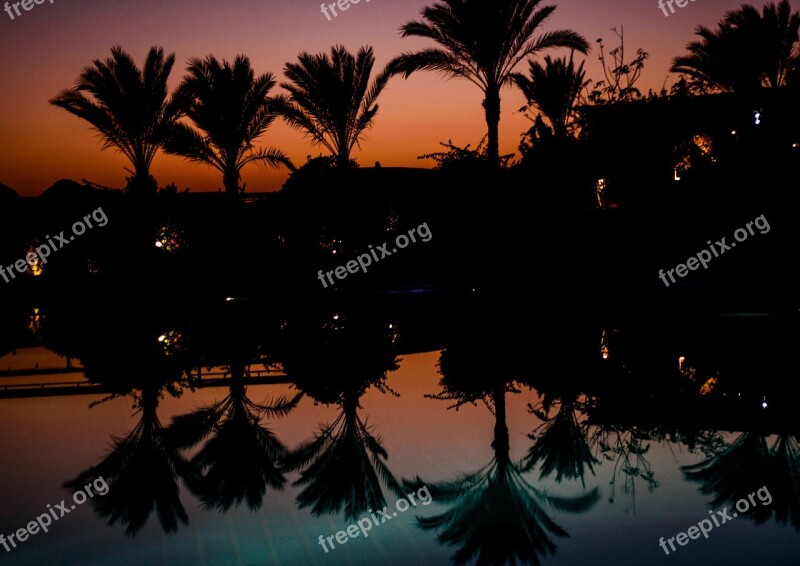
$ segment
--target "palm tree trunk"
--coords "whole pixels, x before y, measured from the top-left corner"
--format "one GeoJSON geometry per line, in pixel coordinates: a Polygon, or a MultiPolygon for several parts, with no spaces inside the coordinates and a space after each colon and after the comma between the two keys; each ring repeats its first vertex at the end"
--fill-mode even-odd
{"type": "Polygon", "coordinates": [[[342,170],[349,168],[350,164],[350,157],[348,153],[344,150],[340,150],[340,151],[336,157],[336,165],[337,169],[342,170]]]}
{"type": "Polygon", "coordinates": [[[487,154],[489,163],[495,168],[499,168],[500,164],[499,151],[499,126],[501,109],[499,87],[492,86],[487,89],[485,98],[483,104],[488,131],[488,137],[487,154]]]}
{"type": "Polygon", "coordinates": [[[134,176],[127,178],[128,182],[126,189],[130,194],[139,197],[150,197],[156,195],[158,188],[154,177],[150,174],[148,166],[140,163],[134,163],[134,176]]]}
{"type": "Polygon", "coordinates": [[[495,407],[495,418],[494,437],[492,445],[499,460],[501,457],[508,458],[510,445],[509,438],[509,433],[506,421],[505,384],[501,383],[496,385],[492,394],[495,407]]]}
{"type": "Polygon", "coordinates": [[[223,174],[223,183],[226,194],[234,197],[239,195],[239,185],[240,175],[238,170],[234,169],[228,169],[223,174]]]}

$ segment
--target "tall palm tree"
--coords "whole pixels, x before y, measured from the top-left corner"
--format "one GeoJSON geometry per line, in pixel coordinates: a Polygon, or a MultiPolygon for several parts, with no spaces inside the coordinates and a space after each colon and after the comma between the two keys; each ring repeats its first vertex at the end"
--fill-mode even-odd
{"type": "Polygon", "coordinates": [[[585,487],[585,471],[586,467],[594,475],[594,465],[599,461],[593,456],[587,440],[585,423],[578,421],[579,404],[574,396],[570,395],[559,398],[559,409],[554,417],[550,418],[544,412],[531,407],[530,412],[537,415],[544,422],[528,437],[535,441],[522,461],[523,471],[529,471],[541,463],[540,480],[556,471],[555,481],[559,483],[564,479],[579,479],[585,487]]]}
{"type": "Polygon", "coordinates": [[[263,416],[285,416],[297,406],[302,394],[295,395],[292,399],[281,398],[266,404],[255,403],[247,397],[246,380],[247,369],[243,363],[233,363],[231,367],[230,393],[226,398],[211,405],[174,418],[169,428],[169,439],[181,449],[192,448],[205,438],[209,439],[190,461],[185,475],[188,487],[202,502],[205,508],[214,508],[224,511],[245,501],[252,511],[261,508],[268,487],[282,491],[286,480],[277,462],[288,452],[271,430],[262,425],[263,416]]]}
{"type": "Polygon", "coordinates": [[[321,428],[314,438],[301,444],[283,460],[286,470],[302,472],[293,485],[303,487],[297,497],[299,509],[311,506],[313,515],[332,514],[344,510],[345,519],[355,519],[370,509],[382,509],[386,503],[380,480],[395,494],[401,494],[400,484],[387,466],[388,454],[381,440],[358,414],[359,402],[358,393],[352,390],[342,392],[341,412],[334,422],[321,428]]]}
{"type": "MultiPolygon", "coordinates": [[[[441,542],[458,548],[452,558],[455,564],[466,564],[474,559],[476,564],[541,564],[540,557],[557,553],[557,546],[551,537],[569,537],[568,533],[549,516],[548,509],[572,513],[585,513],[598,502],[600,495],[598,487],[573,497],[558,497],[534,486],[525,479],[523,465],[511,459],[505,407],[506,378],[491,376],[486,382],[487,394],[482,399],[488,407],[494,407],[495,422],[492,446],[494,454],[491,462],[476,472],[463,474],[453,481],[431,484],[418,477],[402,481],[407,489],[419,489],[426,485],[434,502],[448,507],[443,513],[429,517],[417,517],[417,525],[424,530],[440,530],[437,539],[441,542]]],[[[476,401],[475,381],[468,376],[447,375],[447,368],[454,360],[452,352],[442,354],[443,392],[437,398],[455,400],[459,403],[476,401]],[[468,377],[463,383],[460,377],[468,377]]]]}
{"type": "Polygon", "coordinates": [[[299,508],[311,507],[313,515],[338,513],[343,510],[346,519],[355,519],[369,510],[381,509],[385,504],[383,486],[400,496],[400,485],[387,465],[389,455],[380,438],[359,414],[360,398],[371,388],[395,394],[387,384],[387,374],[398,367],[392,335],[383,319],[346,309],[326,320],[308,319],[304,315],[290,318],[287,347],[284,351],[284,368],[296,387],[316,402],[340,407],[339,415],[333,422],[320,427],[319,432],[290,452],[283,461],[285,470],[300,472],[300,478],[292,484],[302,488],[296,498],[299,508]]]}
{"type": "Polygon", "coordinates": [[[353,149],[363,138],[364,132],[371,126],[379,108],[376,102],[391,76],[386,68],[370,84],[370,79],[374,63],[372,47],[362,47],[355,57],[342,46],[333,46],[330,57],[324,53],[314,55],[304,52],[300,54],[298,63],[287,63],[284,70],[285,76],[292,82],[280,84],[291,96],[278,98],[278,111],[291,126],[305,132],[315,144],[323,145],[335,158],[337,167],[341,169],[350,167],[350,156],[353,149]]]}
{"type": "Polygon", "coordinates": [[[448,77],[464,78],[481,88],[484,94],[483,106],[488,130],[488,159],[493,166],[499,167],[499,124],[501,112],[500,88],[511,83],[514,70],[523,59],[549,48],[566,47],[585,53],[589,51],[589,44],[582,36],[572,30],[559,30],[534,36],[535,32],[555,10],[554,6],[539,8],[540,0],[445,0],[422,9],[423,21],[413,21],[401,26],[402,37],[414,36],[431,39],[440,46],[398,56],[390,64],[393,73],[403,74],[407,78],[416,71],[427,70],[439,72],[448,77]]]}
{"type": "Polygon", "coordinates": [[[749,509],[746,516],[756,523],[763,523],[774,517],[778,524],[790,524],[800,533],[800,497],[797,490],[800,485],[800,450],[797,437],[791,434],[779,434],[772,448],[768,448],[766,437],[756,432],[749,431],[743,433],[719,453],[701,462],[680,468],[686,479],[700,484],[699,492],[713,497],[708,508],[732,507],[739,499],[744,499],[764,486],[772,497],[768,504],[759,496],[760,502],[749,509]]]}
{"type": "Polygon", "coordinates": [[[157,186],[155,180],[150,174],[150,166],[167,133],[179,113],[168,94],[167,81],[175,60],[174,53],[165,58],[163,48],[151,46],[142,69],[137,66],[130,55],[118,46],[111,48],[111,57],[104,61],[94,60],[93,65],[85,68],[78,79],[75,87],[63,90],[49,102],[89,122],[102,138],[103,149],[116,148],[131,162],[133,170],[127,169],[132,174],[128,186],[129,190],[155,192],[157,186]]]}
{"type": "Polygon", "coordinates": [[[131,537],[136,535],[145,525],[150,515],[155,511],[164,531],[168,533],[177,531],[178,524],[188,525],[188,516],[181,502],[177,478],[184,473],[186,463],[177,447],[169,441],[157,415],[160,391],[157,387],[149,385],[141,391],[141,399],[138,403],[141,417],[136,427],[124,437],[115,439],[112,450],[100,463],[87,469],[74,479],[64,483],[65,487],[77,489],[98,477],[104,478],[111,487],[105,496],[92,499],[91,503],[99,517],[107,518],[109,526],[118,523],[126,525],[126,535],[131,537]]]}
{"type": "Polygon", "coordinates": [[[800,13],[792,11],[788,0],[782,0],[777,6],[771,3],[764,6],[760,15],[754,6],[744,5],[736,11],[727,12],[715,31],[704,26],[698,26],[695,32],[701,39],[687,44],[689,54],[675,58],[671,70],[689,75],[700,90],[750,92],[762,86],[774,88],[785,86],[790,75],[800,69],[800,53],[798,47],[800,24],[800,13]]]}
{"type": "Polygon", "coordinates": [[[567,139],[574,115],[574,108],[580,94],[586,83],[585,78],[584,61],[576,68],[571,55],[568,61],[565,57],[554,59],[546,55],[544,65],[537,61],[530,60],[529,77],[516,73],[511,76],[514,82],[524,94],[529,105],[533,106],[541,112],[548,120],[556,139],[567,139]]]}
{"type": "Polygon", "coordinates": [[[245,188],[240,186],[241,170],[246,164],[255,163],[276,167],[283,165],[294,171],[294,166],[284,152],[271,148],[254,149],[253,142],[263,134],[276,118],[272,100],[268,95],[276,83],[273,75],[269,72],[256,77],[248,57],[238,55],[232,65],[226,60],[220,62],[211,54],[204,59],[190,59],[185,76],[176,96],[181,109],[193,122],[197,129],[182,123],[176,123],[165,146],[166,152],[183,156],[191,161],[208,165],[222,172],[225,191],[230,195],[236,195],[245,188]]]}

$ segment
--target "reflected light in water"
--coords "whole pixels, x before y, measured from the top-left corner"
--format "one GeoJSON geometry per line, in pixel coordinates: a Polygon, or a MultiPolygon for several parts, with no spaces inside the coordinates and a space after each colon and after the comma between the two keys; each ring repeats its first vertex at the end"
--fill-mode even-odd
{"type": "Polygon", "coordinates": [[[28,328],[35,337],[41,330],[41,326],[44,318],[41,313],[40,308],[34,306],[32,314],[29,317],[29,321],[28,328]]]}
{"type": "Polygon", "coordinates": [[[158,342],[161,343],[166,355],[169,356],[181,349],[181,343],[183,338],[182,334],[174,330],[171,330],[157,337],[158,342]]]}
{"type": "Polygon", "coordinates": [[[43,275],[43,263],[34,246],[29,246],[26,251],[25,255],[26,259],[33,254],[32,261],[28,262],[29,267],[28,272],[33,276],[37,277],[43,275]]]}
{"type": "Polygon", "coordinates": [[[603,330],[601,336],[601,343],[600,352],[603,360],[609,359],[609,349],[607,339],[606,332],[607,331],[603,330]]]}

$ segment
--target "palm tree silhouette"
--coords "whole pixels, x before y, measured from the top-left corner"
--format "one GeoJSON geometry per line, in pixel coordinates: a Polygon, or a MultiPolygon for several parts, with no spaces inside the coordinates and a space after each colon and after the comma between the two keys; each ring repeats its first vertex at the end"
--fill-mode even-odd
{"type": "Polygon", "coordinates": [[[764,485],[764,471],[768,469],[770,464],[770,455],[765,437],[759,434],[744,432],[724,450],[714,456],[696,464],[680,467],[687,480],[701,483],[700,491],[705,494],[715,496],[709,506],[718,508],[728,502],[734,502],[764,485]]]}
{"type": "Polygon", "coordinates": [[[494,432],[492,445],[494,456],[491,462],[475,472],[461,475],[456,481],[430,484],[417,476],[414,480],[402,482],[407,489],[418,489],[427,485],[432,498],[437,504],[451,506],[446,512],[430,517],[417,517],[417,525],[424,530],[441,530],[437,538],[442,543],[459,547],[452,559],[456,564],[464,564],[476,557],[476,564],[540,564],[540,556],[555,555],[557,547],[550,537],[569,537],[568,533],[548,516],[546,507],[566,512],[581,513],[592,508],[600,498],[598,487],[578,497],[567,498],[554,496],[533,486],[523,477],[524,467],[510,458],[509,434],[506,421],[505,394],[512,385],[504,378],[481,379],[488,393],[479,395],[475,376],[449,374],[449,369],[461,365],[453,357],[453,350],[445,350],[441,362],[443,392],[434,398],[456,400],[458,405],[480,399],[493,411],[495,418],[494,432]]]}
{"type": "Polygon", "coordinates": [[[108,519],[109,526],[117,523],[126,524],[126,536],[135,536],[144,526],[154,509],[165,532],[171,533],[176,531],[179,523],[188,524],[188,517],[180,499],[177,477],[184,473],[186,463],[176,446],[170,443],[157,415],[160,390],[157,386],[148,385],[141,390],[141,397],[137,402],[140,419],[136,427],[123,438],[115,438],[112,450],[98,465],[91,467],[63,485],[74,490],[81,489],[87,483],[101,476],[109,485],[109,491],[105,496],[92,498],[91,503],[99,516],[108,519]]]}
{"type": "Polygon", "coordinates": [[[529,407],[530,412],[537,415],[543,422],[538,429],[528,436],[535,441],[522,461],[524,471],[531,470],[541,462],[540,479],[547,477],[555,470],[556,474],[555,481],[560,482],[564,479],[579,479],[585,487],[585,467],[594,475],[593,465],[598,462],[592,453],[588,443],[586,427],[577,420],[581,404],[576,400],[577,395],[565,395],[552,402],[547,399],[538,407],[529,407]],[[559,407],[555,417],[548,418],[549,409],[558,402],[559,407]]]}
{"type": "Polygon", "coordinates": [[[282,397],[265,404],[255,403],[248,398],[246,388],[247,369],[243,363],[231,364],[231,380],[229,395],[217,403],[174,418],[168,430],[169,437],[175,445],[182,449],[191,448],[207,438],[207,442],[191,460],[184,476],[192,493],[200,499],[206,509],[214,508],[224,511],[245,501],[252,511],[261,508],[267,488],[282,490],[286,480],[279,467],[278,461],[286,455],[286,449],[270,430],[260,424],[264,415],[285,416],[297,406],[302,393],[289,400],[282,397]]]}
{"type": "Polygon", "coordinates": [[[178,115],[177,107],[168,95],[167,82],[175,60],[174,53],[165,58],[163,48],[151,46],[142,69],[137,66],[130,55],[117,45],[111,49],[112,56],[104,61],[94,60],[93,65],[84,69],[78,79],[75,87],[63,90],[49,102],[89,122],[102,138],[103,149],[116,148],[129,160],[133,168],[132,177],[128,178],[128,189],[134,192],[155,193],[157,186],[155,179],[150,175],[150,167],[154,157],[178,115]]]}
{"type": "Polygon", "coordinates": [[[775,516],[776,521],[781,524],[790,524],[800,533],[800,447],[797,435],[785,434],[780,434],[772,448],[773,459],[772,472],[770,480],[770,489],[773,500],[769,507],[775,516]]]}
{"type": "Polygon", "coordinates": [[[399,483],[385,464],[388,454],[379,437],[374,435],[366,422],[358,416],[359,400],[354,391],[344,391],[342,395],[341,412],[331,424],[322,427],[313,439],[305,442],[291,452],[284,462],[285,469],[295,471],[302,470],[300,478],[293,485],[303,487],[297,498],[300,509],[311,506],[314,516],[337,513],[343,509],[345,518],[349,520],[357,518],[369,510],[381,509],[387,504],[381,486],[381,481],[395,494],[401,493],[399,483]]]}
{"type": "Polygon", "coordinates": [[[767,444],[766,437],[759,433],[744,432],[721,452],[701,462],[681,468],[687,480],[700,483],[700,493],[714,496],[708,507],[715,510],[727,505],[732,508],[739,499],[747,500],[750,495],[766,485],[772,500],[768,505],[759,499],[744,515],[757,524],[764,523],[774,515],[776,521],[781,524],[789,523],[800,533],[800,450],[796,436],[789,434],[779,434],[771,450],[767,444]]]}
{"type": "Polygon", "coordinates": [[[300,508],[311,507],[313,515],[332,514],[344,510],[345,519],[354,519],[369,511],[383,508],[386,503],[381,483],[396,494],[400,494],[400,485],[387,466],[388,453],[365,419],[358,415],[359,399],[371,388],[397,395],[386,384],[386,373],[398,368],[388,325],[382,320],[337,312],[330,321],[319,323],[298,321],[290,322],[292,333],[284,367],[296,387],[319,403],[338,405],[342,410],[332,423],[322,426],[316,435],[290,452],[284,460],[285,470],[301,472],[300,478],[292,485],[303,487],[296,499],[300,508]]]}
{"type": "Polygon", "coordinates": [[[190,161],[209,165],[222,173],[225,192],[233,197],[245,189],[239,185],[242,167],[250,163],[276,167],[283,165],[294,171],[294,166],[284,152],[271,148],[254,149],[253,142],[263,134],[276,118],[272,99],[267,96],[276,83],[272,74],[268,73],[256,77],[247,56],[238,55],[232,65],[224,59],[221,63],[210,54],[205,60],[194,58],[189,61],[186,74],[175,96],[181,109],[200,131],[182,123],[176,123],[165,145],[165,150],[169,153],[183,156],[190,161]]]}
{"type": "Polygon", "coordinates": [[[342,46],[333,46],[330,57],[324,53],[314,55],[304,52],[300,54],[298,63],[287,63],[284,70],[285,76],[291,81],[280,85],[290,93],[289,97],[278,97],[276,109],[292,127],[304,131],[315,143],[323,146],[334,156],[337,168],[344,169],[350,167],[352,149],[361,142],[366,130],[371,126],[379,108],[376,102],[391,76],[386,68],[370,84],[370,79],[374,63],[373,49],[363,46],[355,57],[342,46]]]}
{"type": "Polygon", "coordinates": [[[484,94],[483,106],[488,130],[488,159],[494,167],[500,167],[499,140],[499,126],[501,111],[500,88],[512,83],[513,70],[523,59],[548,48],[567,47],[586,54],[590,46],[582,36],[572,30],[562,30],[544,33],[534,38],[534,34],[555,9],[554,5],[538,8],[541,0],[497,0],[493,2],[482,0],[445,0],[422,9],[423,22],[413,21],[401,26],[402,35],[432,39],[441,48],[428,48],[415,53],[405,53],[392,60],[389,65],[393,73],[402,74],[407,78],[416,71],[425,70],[438,72],[450,77],[464,78],[481,88],[484,94]]]}
{"type": "Polygon", "coordinates": [[[738,10],[727,12],[715,31],[704,26],[698,26],[695,32],[701,39],[687,44],[688,55],[679,56],[674,59],[671,71],[685,74],[692,78],[694,87],[702,91],[717,90],[722,91],[751,92],[762,86],[774,88],[785,86],[790,75],[800,69],[800,54],[797,48],[800,13],[792,11],[788,0],[782,0],[777,6],[771,3],[764,6],[761,14],[752,6],[744,5],[738,10]]]}
{"type": "Polygon", "coordinates": [[[562,140],[568,137],[573,121],[575,105],[586,83],[585,78],[584,62],[576,67],[571,56],[568,60],[564,57],[553,60],[550,56],[546,56],[544,65],[537,61],[529,61],[529,77],[519,74],[513,74],[512,78],[525,96],[529,104],[539,110],[548,120],[556,139],[562,140]]]}

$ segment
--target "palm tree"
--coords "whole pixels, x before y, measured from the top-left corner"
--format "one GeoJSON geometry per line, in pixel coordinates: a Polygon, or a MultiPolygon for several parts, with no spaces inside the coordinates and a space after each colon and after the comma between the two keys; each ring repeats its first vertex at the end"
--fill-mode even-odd
{"type": "Polygon", "coordinates": [[[286,480],[277,462],[288,452],[272,431],[261,425],[263,415],[285,416],[297,406],[302,394],[298,394],[290,400],[282,397],[267,404],[255,403],[247,397],[245,376],[247,372],[244,363],[231,364],[230,394],[221,401],[188,414],[175,417],[169,428],[169,439],[182,450],[198,445],[204,438],[210,438],[191,460],[185,475],[189,488],[202,502],[205,508],[214,508],[224,511],[245,501],[251,510],[260,509],[268,486],[276,490],[283,490],[286,480]]]}
{"type": "Polygon", "coordinates": [[[481,400],[494,411],[495,419],[492,445],[494,456],[490,463],[475,472],[463,474],[454,481],[430,484],[419,477],[402,482],[407,489],[419,489],[426,485],[432,498],[437,504],[450,506],[443,513],[430,517],[417,517],[417,525],[424,530],[439,530],[438,541],[459,548],[452,558],[455,564],[465,564],[475,559],[475,564],[541,564],[540,557],[557,553],[557,546],[550,536],[569,537],[568,533],[548,515],[548,508],[571,513],[585,513],[598,502],[600,495],[598,487],[573,497],[558,497],[534,486],[525,479],[523,465],[510,459],[509,433],[506,420],[505,395],[508,389],[508,379],[494,375],[484,380],[486,393],[480,397],[475,386],[475,369],[471,375],[448,374],[461,364],[454,351],[444,351],[441,360],[443,393],[432,397],[457,401],[456,405],[481,400]]]}
{"type": "Polygon", "coordinates": [[[529,77],[516,73],[512,75],[513,82],[521,89],[528,103],[538,109],[549,121],[555,138],[561,140],[566,139],[573,121],[575,104],[582,90],[586,84],[585,77],[584,62],[576,67],[571,55],[568,62],[564,57],[553,60],[550,56],[546,56],[544,65],[537,61],[530,61],[529,72],[529,77]]]}
{"type": "Polygon", "coordinates": [[[579,479],[585,487],[585,471],[586,467],[594,475],[593,465],[599,461],[593,456],[587,440],[585,422],[579,422],[577,414],[580,409],[580,405],[573,394],[559,398],[559,409],[554,417],[549,418],[545,411],[530,406],[530,412],[542,419],[542,425],[528,437],[535,441],[522,461],[523,471],[529,471],[541,462],[540,480],[556,471],[555,481],[559,483],[564,479],[579,479]]]}
{"type": "Polygon", "coordinates": [[[788,0],[782,0],[777,6],[771,3],[764,6],[761,15],[754,6],[744,5],[736,11],[727,12],[715,31],[704,26],[698,26],[695,32],[702,40],[690,42],[687,46],[689,54],[675,58],[671,70],[691,76],[696,87],[704,92],[709,90],[751,92],[762,86],[774,88],[785,86],[789,77],[800,68],[800,54],[797,46],[800,27],[800,12],[792,13],[788,0]]]}
{"type": "Polygon", "coordinates": [[[768,504],[759,493],[760,504],[751,507],[745,515],[757,524],[763,523],[774,517],[778,524],[790,524],[800,532],[800,497],[797,492],[800,481],[800,450],[797,437],[791,434],[779,434],[772,448],[768,448],[766,437],[759,433],[749,431],[741,434],[721,452],[696,464],[680,467],[686,479],[700,484],[699,491],[705,495],[714,496],[708,508],[733,507],[738,500],[745,499],[765,486],[771,498],[768,504]]]}
{"type": "Polygon", "coordinates": [[[128,180],[128,189],[134,191],[147,191],[154,193],[157,187],[155,180],[150,174],[150,166],[168,131],[178,115],[177,109],[168,95],[167,81],[175,60],[174,53],[165,58],[163,48],[151,47],[142,70],[137,66],[129,54],[118,46],[111,48],[112,56],[104,61],[94,60],[93,65],[85,68],[79,77],[75,87],[62,91],[49,102],[89,122],[102,138],[103,149],[116,148],[131,162],[133,170],[127,169],[132,175],[128,180]]]}
{"type": "Polygon", "coordinates": [[[512,83],[512,75],[517,65],[527,57],[549,48],[566,47],[585,53],[589,51],[589,43],[575,31],[562,30],[533,35],[555,9],[554,5],[539,8],[540,0],[445,0],[422,9],[423,20],[406,23],[401,29],[403,37],[415,36],[431,39],[440,46],[398,56],[389,65],[393,73],[402,74],[407,78],[416,71],[427,70],[439,72],[448,77],[464,78],[481,88],[484,94],[483,106],[488,130],[488,159],[493,166],[499,167],[499,125],[501,110],[500,88],[512,83]]]}
{"type": "Polygon", "coordinates": [[[181,502],[177,478],[184,473],[186,463],[177,447],[168,440],[165,429],[161,424],[157,415],[160,391],[157,386],[148,385],[142,389],[138,405],[141,415],[139,422],[135,428],[124,437],[115,439],[112,451],[98,464],[87,469],[74,479],[64,483],[65,487],[79,489],[87,483],[98,477],[104,478],[111,487],[105,496],[92,499],[92,505],[99,516],[108,519],[108,524],[113,525],[118,522],[126,525],[126,535],[131,537],[136,535],[145,525],[154,510],[165,532],[170,533],[177,531],[178,523],[188,524],[188,516],[181,502]]]}
{"type": "Polygon", "coordinates": [[[276,83],[273,75],[269,72],[256,77],[247,56],[238,55],[232,65],[224,59],[221,63],[211,54],[205,60],[191,59],[185,76],[176,96],[182,110],[198,129],[177,122],[164,148],[169,153],[183,156],[190,161],[209,165],[222,173],[226,194],[236,195],[245,188],[239,185],[242,167],[252,162],[275,167],[283,165],[294,171],[292,163],[283,152],[272,148],[255,150],[252,143],[263,134],[276,118],[272,99],[267,96],[276,83]]]}
{"type": "Polygon", "coordinates": [[[363,138],[364,132],[371,126],[379,108],[376,102],[391,76],[386,68],[370,84],[370,79],[374,63],[372,47],[362,47],[355,57],[342,46],[333,46],[330,57],[324,53],[314,55],[304,52],[300,54],[298,63],[286,63],[284,73],[291,83],[281,83],[282,87],[290,93],[290,97],[279,97],[277,110],[291,126],[305,132],[315,144],[322,145],[335,157],[337,168],[343,169],[350,166],[350,156],[353,149],[363,138]]]}
{"type": "Polygon", "coordinates": [[[387,384],[387,374],[398,367],[392,335],[383,319],[347,309],[326,320],[307,319],[304,315],[290,319],[287,347],[284,352],[284,369],[298,389],[318,403],[340,406],[341,411],[333,422],[320,427],[319,432],[290,452],[283,461],[285,470],[300,472],[300,478],[292,484],[302,488],[296,498],[299,508],[311,507],[312,515],[333,514],[343,510],[346,519],[354,519],[369,511],[385,507],[384,485],[397,495],[402,495],[399,483],[387,465],[389,455],[380,438],[359,414],[360,398],[371,388],[396,395],[387,384]]]}
{"type": "Polygon", "coordinates": [[[386,503],[380,480],[395,494],[402,494],[400,484],[387,466],[388,453],[382,444],[381,438],[373,434],[366,421],[358,415],[359,401],[358,392],[348,390],[342,392],[341,412],[334,422],[321,428],[320,432],[291,452],[284,460],[286,470],[301,472],[301,477],[292,485],[304,487],[297,496],[298,508],[312,507],[313,516],[337,513],[343,509],[345,519],[354,520],[370,509],[382,509],[386,503]]]}

